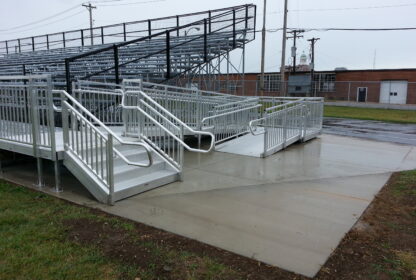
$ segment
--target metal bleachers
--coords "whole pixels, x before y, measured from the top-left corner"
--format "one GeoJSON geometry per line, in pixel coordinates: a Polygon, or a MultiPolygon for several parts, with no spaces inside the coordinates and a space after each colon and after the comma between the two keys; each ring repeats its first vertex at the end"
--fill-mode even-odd
{"type": "MultiPolygon", "coordinates": [[[[51,74],[54,83],[69,90],[71,81],[84,79],[119,83],[123,78],[139,78],[158,83],[177,77],[222,55],[246,44],[255,38],[255,22],[256,8],[253,4],[222,9],[164,19],[167,25],[161,28],[157,19],[135,23],[141,27],[136,31],[126,31],[126,27],[133,24],[118,25],[124,32],[104,35],[107,29],[114,26],[98,28],[103,36],[98,36],[103,44],[86,45],[90,37],[82,35],[82,40],[77,39],[67,42],[47,40],[48,44],[47,48],[35,44],[36,40],[32,40],[32,49],[30,43],[22,44],[29,39],[18,40],[19,45],[14,44],[14,53],[10,43],[0,42],[0,50],[4,51],[0,56],[0,75],[18,75],[51,74]],[[168,24],[172,19],[176,20],[176,25],[168,24]],[[148,25],[147,30],[142,29],[144,22],[148,25]],[[125,39],[125,41],[114,41],[114,38],[125,39]],[[61,49],[57,47],[51,48],[52,42],[61,49]],[[5,54],[3,44],[7,46],[5,54]],[[137,37],[132,40],[126,40],[132,37],[137,37]],[[74,42],[81,43],[74,46],[74,42]]],[[[85,29],[81,34],[87,34],[85,29]]]]}

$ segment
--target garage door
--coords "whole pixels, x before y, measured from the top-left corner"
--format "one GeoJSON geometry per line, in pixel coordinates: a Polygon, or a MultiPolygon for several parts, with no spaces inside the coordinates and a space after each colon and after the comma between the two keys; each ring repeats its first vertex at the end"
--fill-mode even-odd
{"type": "Polygon", "coordinates": [[[408,81],[384,81],[381,83],[380,102],[380,103],[399,104],[406,104],[407,98],[408,81]]]}

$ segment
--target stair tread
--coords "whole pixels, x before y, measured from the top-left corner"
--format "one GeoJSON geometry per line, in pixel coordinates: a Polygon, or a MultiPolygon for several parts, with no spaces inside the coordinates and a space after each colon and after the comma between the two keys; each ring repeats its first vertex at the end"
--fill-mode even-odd
{"type": "Polygon", "coordinates": [[[140,176],[136,178],[132,179],[130,179],[116,183],[114,188],[116,193],[117,192],[122,191],[131,188],[151,182],[157,180],[170,176],[178,174],[178,173],[179,172],[166,169],[164,169],[160,170],[154,171],[146,175],[140,176]]]}

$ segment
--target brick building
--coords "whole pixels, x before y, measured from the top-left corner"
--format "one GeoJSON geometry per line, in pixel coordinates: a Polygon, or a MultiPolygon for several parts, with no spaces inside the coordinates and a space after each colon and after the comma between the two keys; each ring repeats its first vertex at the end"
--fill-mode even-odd
{"type": "MultiPolygon", "coordinates": [[[[416,68],[414,69],[388,69],[366,70],[354,70],[324,71],[317,71],[311,80],[309,72],[298,72],[295,74],[290,73],[289,75],[304,76],[308,76],[312,83],[311,87],[304,87],[304,84],[296,86],[296,79],[287,78],[288,88],[290,88],[290,95],[296,96],[309,95],[323,96],[328,100],[345,100],[363,102],[372,102],[398,104],[416,104],[416,68]],[[303,92],[304,88],[308,88],[310,92],[303,92]],[[299,92],[295,92],[298,88],[299,92]]],[[[216,89],[240,95],[260,95],[259,85],[260,73],[246,73],[244,76],[232,74],[228,75],[221,75],[217,80],[216,89]]],[[[265,73],[265,87],[264,95],[271,96],[280,96],[280,73],[265,73]]]]}

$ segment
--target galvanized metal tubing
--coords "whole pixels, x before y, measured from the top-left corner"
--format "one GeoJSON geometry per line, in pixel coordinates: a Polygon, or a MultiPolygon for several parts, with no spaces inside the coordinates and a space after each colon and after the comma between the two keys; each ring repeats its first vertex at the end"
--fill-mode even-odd
{"type": "Polygon", "coordinates": [[[263,117],[249,122],[250,129],[253,135],[259,135],[264,134],[264,149],[263,156],[266,156],[286,147],[292,143],[299,140],[306,141],[320,133],[322,129],[323,115],[323,98],[293,98],[266,97],[260,99],[265,104],[280,104],[274,105],[265,109],[263,117]]]}

